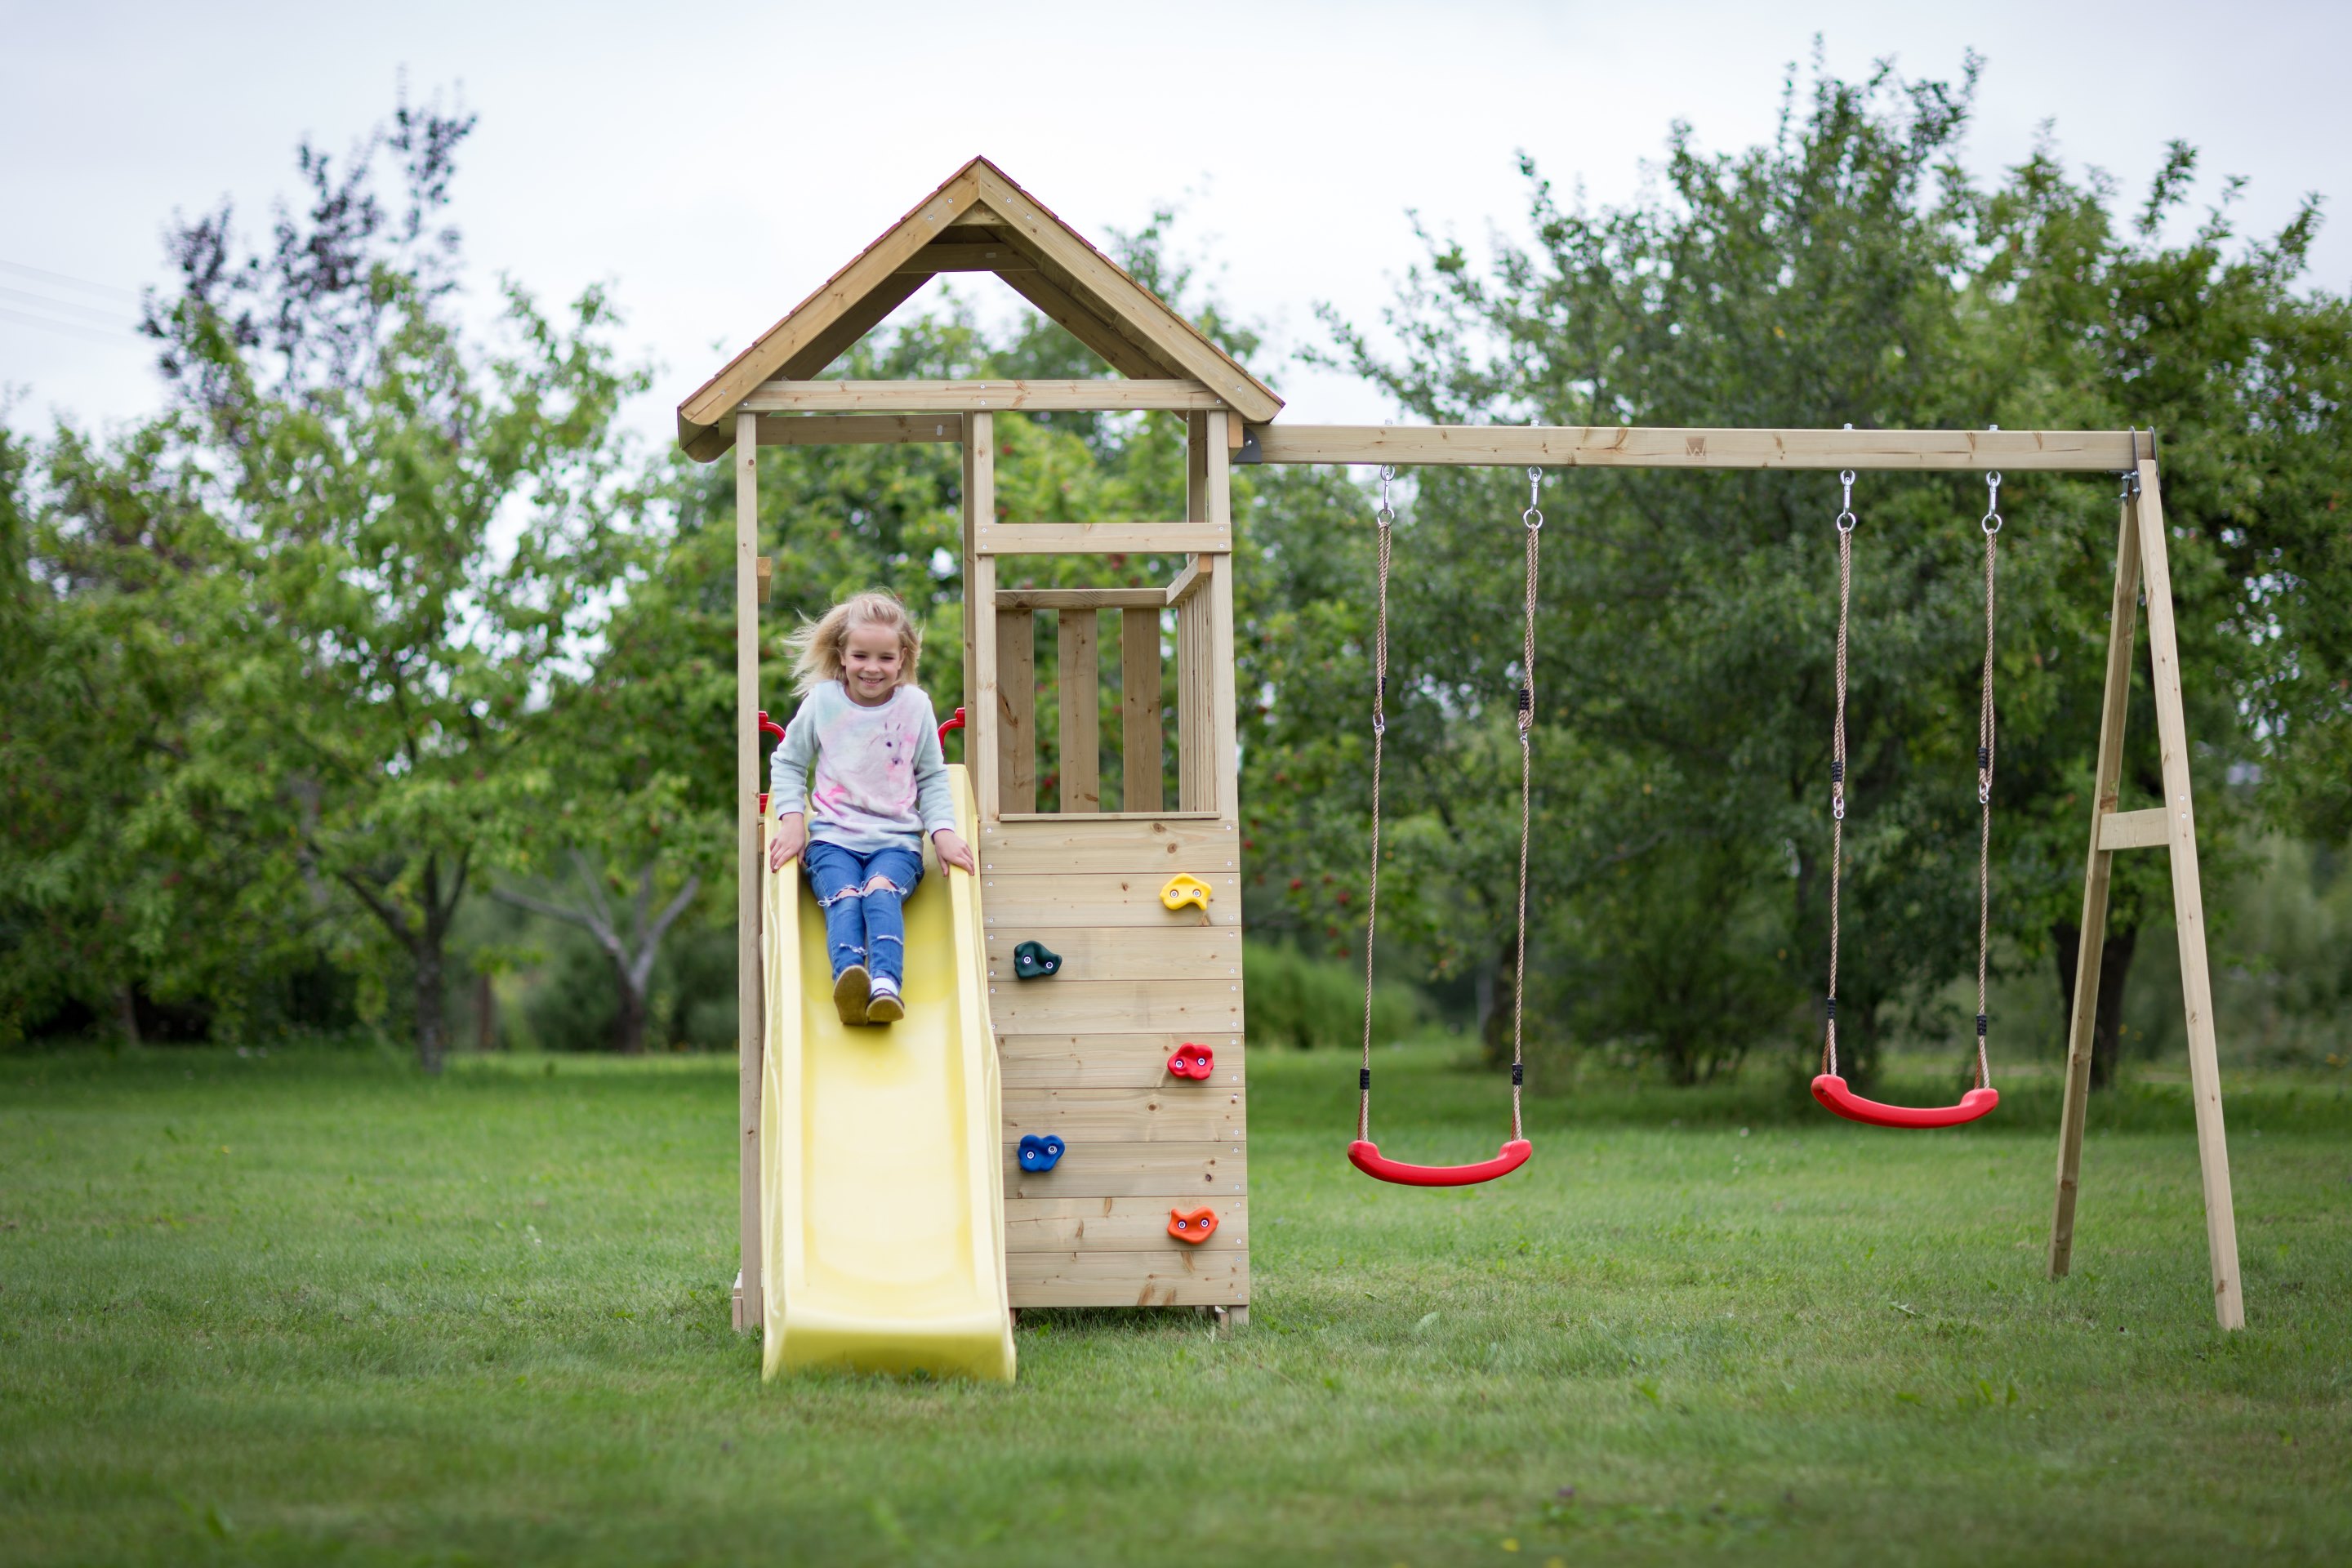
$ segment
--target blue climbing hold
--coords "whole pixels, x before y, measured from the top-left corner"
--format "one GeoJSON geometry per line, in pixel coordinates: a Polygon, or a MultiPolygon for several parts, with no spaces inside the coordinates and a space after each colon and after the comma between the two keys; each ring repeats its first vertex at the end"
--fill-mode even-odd
{"type": "Polygon", "coordinates": [[[1025,1134],[1020,1139],[1018,1146],[1018,1161],[1024,1172],[1039,1173],[1050,1171],[1055,1168],[1066,1150],[1064,1141],[1055,1135],[1025,1134]]]}

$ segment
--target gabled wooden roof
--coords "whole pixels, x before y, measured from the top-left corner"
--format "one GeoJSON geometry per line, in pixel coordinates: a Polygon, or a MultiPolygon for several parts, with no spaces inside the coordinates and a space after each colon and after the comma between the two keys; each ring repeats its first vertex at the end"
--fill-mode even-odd
{"type": "Polygon", "coordinates": [[[677,406],[679,445],[697,460],[713,460],[734,444],[731,413],[763,381],[812,379],[940,271],[992,271],[1127,377],[1201,381],[1244,420],[1264,424],[1283,407],[1279,397],[988,161],[976,156],[677,406]]]}

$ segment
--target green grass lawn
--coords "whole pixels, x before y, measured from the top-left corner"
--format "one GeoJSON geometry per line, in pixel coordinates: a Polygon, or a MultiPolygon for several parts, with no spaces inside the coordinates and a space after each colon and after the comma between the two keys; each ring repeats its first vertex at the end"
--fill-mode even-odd
{"type": "MultiPolygon", "coordinates": [[[[2042,1279],[2056,1100],[2047,1080],[2017,1085],[1992,1125],[1925,1135],[1854,1129],[1791,1105],[1781,1086],[1531,1100],[1535,1162],[1504,1184],[1442,1194],[1379,1187],[1349,1171],[1353,1057],[1253,1053],[1254,1324],[1227,1341],[1181,1312],[1031,1313],[1013,1388],[825,1377],[761,1385],[754,1344],[728,1331],[734,1204],[731,1062],[463,1060],[438,1084],[365,1053],[217,1051],[0,1058],[0,1559],[9,1563],[1667,1563],[1721,1547],[1772,1563],[2352,1561],[2352,1105],[2341,1082],[2231,1082],[2230,1110],[2250,1328],[2225,1337],[2212,1327],[2186,1090],[2141,1084],[2097,1108],[2086,1155],[2076,1277],[2042,1279]]],[[[1502,1088],[1428,1047],[1387,1058],[1378,1131],[1393,1155],[1434,1162],[1490,1154],[1503,1130],[1502,1088]]]]}

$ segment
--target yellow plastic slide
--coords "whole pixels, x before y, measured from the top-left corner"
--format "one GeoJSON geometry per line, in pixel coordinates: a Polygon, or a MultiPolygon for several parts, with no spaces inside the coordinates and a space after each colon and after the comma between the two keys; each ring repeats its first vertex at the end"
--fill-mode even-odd
{"type": "MultiPolygon", "coordinates": [[[[1011,1381],[1016,1365],[1005,1284],[999,1075],[990,1020],[978,886],[969,874],[944,871],[929,844],[925,879],[907,905],[906,1018],[888,1026],[844,1026],[835,1011],[824,921],[798,863],[765,875],[762,955],[766,1005],[761,1121],[765,1377],[783,1369],[824,1365],[1011,1381]]],[[[964,768],[950,768],[960,832],[978,845],[972,792],[964,768]]]]}

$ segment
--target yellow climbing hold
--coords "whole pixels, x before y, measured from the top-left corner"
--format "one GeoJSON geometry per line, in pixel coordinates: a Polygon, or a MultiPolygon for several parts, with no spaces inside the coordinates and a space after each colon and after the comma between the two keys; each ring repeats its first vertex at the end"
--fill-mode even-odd
{"type": "Polygon", "coordinates": [[[1209,885],[1188,874],[1178,874],[1168,880],[1160,891],[1160,900],[1167,909],[1176,911],[1189,905],[1204,910],[1213,895],[1209,885]]]}

